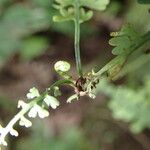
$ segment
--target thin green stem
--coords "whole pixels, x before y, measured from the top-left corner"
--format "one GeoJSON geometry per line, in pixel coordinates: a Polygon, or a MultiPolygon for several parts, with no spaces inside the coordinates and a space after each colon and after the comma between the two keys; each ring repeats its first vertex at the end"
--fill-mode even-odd
{"type": "Polygon", "coordinates": [[[52,84],[48,89],[49,90],[45,92],[48,93],[46,92],[51,92],[51,91],[55,86],[59,86],[67,84],[71,86],[74,85],[73,81],[65,79],[63,80],[59,80],[52,84]]]}
{"type": "Polygon", "coordinates": [[[75,53],[76,65],[77,71],[79,75],[80,76],[82,76],[83,75],[82,70],[81,60],[80,53],[80,13],[79,15],[80,11],[79,4],[79,0],[76,0],[75,3],[75,22],[74,20],[75,24],[75,43],[74,41],[75,53]]]}

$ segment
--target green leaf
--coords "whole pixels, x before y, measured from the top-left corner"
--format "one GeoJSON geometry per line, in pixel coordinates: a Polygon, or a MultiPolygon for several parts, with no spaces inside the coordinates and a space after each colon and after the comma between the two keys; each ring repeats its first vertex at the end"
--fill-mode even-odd
{"type": "Polygon", "coordinates": [[[136,86],[131,87],[131,83],[130,86],[120,85],[119,87],[113,84],[109,81],[103,78],[97,88],[97,92],[100,91],[104,93],[110,97],[110,101],[109,101],[108,105],[112,112],[112,114],[114,118],[128,123],[130,128],[132,132],[137,133],[141,132],[145,129],[150,129],[150,116],[149,118],[150,110],[150,99],[149,101],[150,93],[150,76],[149,76],[145,78],[143,83],[140,83],[140,85],[135,87],[136,86]]]}
{"type": "Polygon", "coordinates": [[[44,9],[46,8],[31,6],[33,5],[28,6],[28,3],[25,7],[23,3],[16,3],[13,5],[11,5],[4,9],[5,11],[6,12],[2,13],[0,24],[0,62],[3,62],[8,60],[11,55],[17,52],[22,52],[22,42],[24,46],[24,38],[26,42],[26,37],[28,37],[31,35],[32,35],[37,32],[42,31],[48,28],[49,28],[50,24],[49,18],[50,18],[49,10],[44,9]]]}
{"type": "Polygon", "coordinates": [[[89,7],[91,9],[92,9],[96,10],[101,11],[105,10],[107,5],[109,4],[109,0],[80,0],[80,4],[81,2],[80,6],[89,7]]]}
{"type": "MultiPolygon", "coordinates": [[[[79,6],[82,7],[87,7],[91,9],[100,10],[98,11],[105,10],[106,6],[108,5],[110,0],[79,0],[79,6]]],[[[71,6],[75,4],[76,0],[55,0],[59,5],[60,3],[60,7],[62,7],[71,6]]]]}
{"type": "Polygon", "coordinates": [[[130,128],[134,133],[138,133],[142,131],[142,130],[146,128],[150,128],[150,119],[149,115],[150,111],[150,103],[149,99],[150,95],[150,81],[148,77],[145,81],[143,86],[136,89],[131,88],[123,86],[120,87],[116,89],[114,86],[111,102],[110,100],[109,106],[112,111],[114,117],[130,123],[130,128]]]}
{"type": "Polygon", "coordinates": [[[48,95],[44,98],[44,102],[48,105],[46,106],[50,106],[54,109],[56,109],[60,104],[58,100],[54,97],[49,95],[48,95]]]}
{"type": "Polygon", "coordinates": [[[125,25],[127,26],[123,26],[121,30],[122,31],[116,32],[111,33],[111,36],[114,37],[110,39],[109,44],[113,46],[115,46],[115,48],[113,48],[112,53],[115,55],[126,54],[130,53],[130,51],[131,47],[135,45],[138,41],[139,40],[141,39],[140,35],[133,29],[131,25],[125,25]]]}
{"type": "Polygon", "coordinates": [[[40,55],[46,50],[48,46],[48,42],[47,39],[40,37],[31,37],[27,39],[22,42],[22,47],[20,53],[22,58],[25,59],[31,59],[40,55]]]}
{"type": "Polygon", "coordinates": [[[69,5],[73,5],[73,4],[75,0],[55,0],[57,3],[64,7],[68,6],[69,5]]]}
{"type": "MultiPolygon", "coordinates": [[[[80,23],[81,23],[88,20],[93,17],[93,12],[89,10],[90,11],[87,11],[83,8],[85,7],[89,7],[87,8],[96,10],[101,11],[105,10],[107,5],[109,4],[109,0],[81,0],[77,1],[79,2],[80,11],[79,13],[80,19],[80,23]]],[[[55,0],[56,4],[55,3],[54,7],[59,10],[61,15],[59,16],[54,16],[53,19],[55,21],[64,21],[75,20],[75,6],[76,0],[55,0]]]]}
{"type": "Polygon", "coordinates": [[[150,0],[139,0],[137,1],[141,4],[150,4],[150,0]]]}
{"type": "Polygon", "coordinates": [[[0,0],[0,6],[2,6],[8,3],[10,3],[10,0],[0,0]]]}
{"type": "MultiPolygon", "coordinates": [[[[61,22],[65,21],[74,20],[75,19],[74,14],[72,14],[65,12],[67,13],[62,16],[61,15],[59,16],[53,16],[53,21],[57,22],[61,22]]],[[[82,23],[85,21],[90,20],[88,19],[92,18],[93,14],[92,10],[91,12],[90,10],[85,12],[85,11],[82,7],[80,10],[80,18],[79,22],[82,23]]]]}

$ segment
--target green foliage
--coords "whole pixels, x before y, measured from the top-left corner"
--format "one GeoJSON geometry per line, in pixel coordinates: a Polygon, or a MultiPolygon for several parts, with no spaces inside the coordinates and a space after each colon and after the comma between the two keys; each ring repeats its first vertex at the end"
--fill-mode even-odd
{"type": "MultiPolygon", "coordinates": [[[[98,11],[104,10],[105,10],[105,9],[109,2],[109,0],[79,0],[78,2],[80,7],[87,7],[91,9],[100,10],[98,11]]],[[[75,4],[76,0],[55,0],[59,5],[59,7],[66,7],[71,5],[71,6],[75,4]]]]}
{"type": "Polygon", "coordinates": [[[138,0],[139,3],[144,4],[150,4],[150,1],[148,0],[138,0]]]}
{"type": "Polygon", "coordinates": [[[52,19],[53,14],[56,14],[56,10],[52,7],[52,0],[43,0],[45,1],[39,0],[33,0],[27,3],[21,2],[23,3],[15,3],[12,5],[5,5],[6,3],[10,4],[10,2],[8,1],[1,1],[0,3],[3,8],[0,12],[0,61],[1,63],[8,59],[11,55],[17,52],[19,52],[20,53],[22,58],[28,60],[38,56],[42,54],[46,49],[48,45],[47,39],[40,36],[32,35],[34,34],[42,31],[49,30],[49,27],[54,30],[65,33],[65,34],[72,33],[73,29],[69,24],[66,24],[62,26],[60,25],[53,25],[51,17],[52,19]]]}
{"type": "MultiPolygon", "coordinates": [[[[24,49],[22,49],[22,47],[26,49],[27,47],[25,46],[26,42],[26,41],[23,40],[24,37],[28,37],[29,35],[46,28],[50,25],[49,18],[50,17],[47,11],[46,10],[39,7],[37,8],[33,8],[28,6],[24,6],[20,4],[16,4],[14,5],[13,5],[7,9],[1,18],[0,27],[0,56],[1,60],[5,60],[6,59],[13,53],[18,51],[18,50],[22,52],[24,49]]],[[[35,53],[35,49],[34,48],[34,54],[33,53],[28,53],[23,52],[24,53],[21,53],[26,55],[24,58],[28,57],[28,59],[34,57],[34,55],[35,54],[35,56],[38,56],[35,53]],[[31,56],[28,55],[32,54],[31,55],[31,56]]],[[[38,51],[40,48],[40,51],[44,51],[46,49],[41,49],[43,44],[42,41],[39,41],[39,43],[37,47],[39,46],[38,51]]],[[[31,45],[33,49],[33,45],[35,45],[35,39],[32,39],[32,43],[30,40],[30,47],[31,45]]],[[[46,41],[44,44],[48,45],[47,44],[46,41]]]]}
{"type": "MultiPolygon", "coordinates": [[[[118,32],[112,33],[113,38],[110,40],[110,44],[115,47],[112,52],[117,56],[96,73],[93,70],[85,74],[82,71],[80,55],[80,23],[90,19],[94,13],[90,10],[86,10],[85,8],[97,10],[104,10],[109,2],[109,0],[56,0],[55,8],[59,10],[61,16],[54,16],[54,21],[59,21],[74,20],[75,26],[75,55],[78,75],[78,79],[74,80],[72,76],[68,73],[70,69],[70,64],[65,61],[58,61],[54,66],[55,71],[64,79],[62,80],[58,80],[48,88],[41,94],[35,87],[30,89],[27,95],[28,104],[21,100],[18,101],[18,107],[20,110],[5,127],[0,126],[0,145],[7,146],[6,137],[9,133],[13,136],[18,136],[19,133],[14,129],[14,125],[18,122],[20,126],[31,127],[33,123],[24,116],[27,114],[29,118],[34,118],[38,116],[42,118],[49,116],[48,108],[56,109],[60,104],[56,97],[61,96],[60,86],[66,84],[73,88],[74,94],[68,98],[67,102],[70,103],[74,100],[78,100],[82,96],[86,95],[93,99],[96,98],[95,91],[99,82],[103,77],[107,77],[109,79],[114,79],[122,68],[129,55],[150,40],[150,32],[148,32],[142,36],[139,36],[130,25],[125,26],[118,32]]],[[[10,55],[11,51],[15,51],[18,49],[23,49],[22,57],[27,58],[32,58],[42,53],[42,50],[45,50],[47,45],[47,40],[39,37],[26,38],[30,35],[48,27],[50,25],[48,19],[49,17],[47,9],[45,9],[30,7],[26,5],[17,4],[8,8],[6,13],[1,17],[2,21],[0,24],[0,31],[1,35],[5,35],[0,39],[1,48],[1,56],[10,55]],[[8,44],[6,42],[12,42],[14,46],[8,44]],[[30,51],[32,48],[32,54],[30,51]]],[[[123,86],[117,90],[114,86],[105,85],[103,89],[107,87],[106,93],[107,91],[112,99],[109,105],[115,118],[124,120],[131,123],[131,129],[136,133],[141,131],[145,128],[150,128],[150,120],[144,115],[149,113],[149,103],[148,99],[150,95],[149,91],[150,87],[149,77],[143,85],[142,89],[138,88],[134,89],[123,86]]],[[[37,6],[48,7],[40,0],[38,0],[37,6]]],[[[65,143],[65,145],[61,145],[61,150],[63,146],[67,149],[73,149],[65,143]]],[[[33,4],[35,4],[35,0],[33,0],[33,4]]],[[[80,149],[78,146],[76,149],[80,149]]]]}
{"type": "Polygon", "coordinates": [[[42,124],[37,121],[34,123],[37,124],[33,127],[31,137],[30,137],[27,139],[20,139],[16,150],[27,150],[30,144],[30,149],[43,150],[91,150],[92,148],[89,141],[84,135],[80,129],[76,128],[71,128],[63,129],[63,133],[62,131],[61,135],[57,135],[57,137],[49,135],[51,132],[52,131],[51,126],[50,126],[44,130],[43,129],[43,124],[42,124]],[[45,131],[49,130],[48,131],[50,132],[43,132],[45,131]]]}
{"type": "Polygon", "coordinates": [[[149,102],[150,94],[150,78],[147,78],[143,86],[138,88],[139,89],[134,89],[125,87],[121,87],[116,90],[113,95],[111,100],[109,104],[109,106],[113,113],[113,116],[118,119],[120,119],[127,122],[130,122],[131,126],[130,126],[132,131],[136,133],[138,133],[142,131],[142,130],[146,128],[150,128],[150,116],[149,118],[150,110],[150,100],[149,102]]]}
{"type": "Polygon", "coordinates": [[[140,33],[146,32],[149,31],[150,27],[150,19],[146,19],[149,18],[150,18],[149,7],[149,5],[142,5],[136,2],[138,1],[134,0],[129,2],[131,3],[129,8],[125,15],[125,20],[126,20],[132,24],[136,30],[137,31],[140,33]]]}
{"type": "MultiPolygon", "coordinates": [[[[74,20],[75,16],[76,15],[72,14],[72,10],[69,10],[68,12],[64,10],[64,11],[61,12],[61,15],[63,16],[54,16],[53,19],[55,22],[60,22],[65,21],[74,20]]],[[[92,11],[85,12],[84,9],[81,9],[80,12],[80,23],[81,23],[90,19],[93,15],[92,11]]]]}
{"type": "Polygon", "coordinates": [[[100,82],[102,83],[98,86],[97,91],[103,91],[105,94],[110,96],[110,100],[108,104],[108,105],[112,112],[113,117],[120,120],[124,121],[130,124],[130,128],[134,133],[138,133],[142,131],[146,128],[150,128],[150,119],[149,115],[150,111],[150,103],[149,99],[150,95],[150,78],[148,77],[146,78],[145,79],[143,85],[136,88],[136,89],[131,87],[125,86],[121,86],[117,87],[111,84],[108,81],[104,80],[100,82]]]}
{"type": "Polygon", "coordinates": [[[100,11],[105,10],[107,5],[109,4],[109,0],[81,0],[80,3],[81,3],[80,6],[84,7],[88,7],[88,8],[100,11]]]}
{"type": "Polygon", "coordinates": [[[25,60],[31,59],[40,55],[47,49],[48,43],[47,39],[42,37],[31,37],[27,39],[22,42],[21,50],[20,53],[21,57],[25,60]]]}
{"type": "MultiPolygon", "coordinates": [[[[25,60],[29,60],[42,54],[46,49],[48,45],[48,41],[46,37],[40,36],[36,33],[48,30],[52,30],[63,33],[63,34],[72,35],[74,29],[73,28],[72,24],[65,23],[59,24],[54,24],[52,21],[52,16],[57,14],[57,10],[55,10],[52,6],[53,0],[32,0],[27,3],[25,2],[15,2],[15,3],[9,0],[0,1],[0,55],[0,63],[3,63],[8,60],[8,59],[12,54],[17,53],[21,54],[21,58],[25,60]],[[37,40],[37,46],[35,43],[37,40]]],[[[88,34],[92,32],[92,28],[88,25],[84,25],[83,28],[84,36],[85,36],[87,32],[88,34]]]]}
{"type": "MultiPolygon", "coordinates": [[[[126,122],[130,123],[130,127],[131,129],[134,133],[138,133],[142,131],[146,128],[150,128],[150,120],[148,116],[150,112],[149,110],[150,106],[149,100],[150,94],[150,82],[149,77],[145,79],[145,80],[142,87],[137,84],[136,83],[136,88],[134,87],[122,86],[117,87],[105,81],[106,80],[99,82],[102,84],[98,85],[97,91],[98,90],[100,90],[110,96],[109,108],[111,109],[113,114],[114,118],[122,120],[126,122]]],[[[112,33],[113,38],[109,42],[112,46],[116,46],[115,47],[112,52],[117,56],[112,60],[97,73],[101,75],[106,75],[111,79],[116,79],[118,74],[123,66],[128,57],[131,53],[139,48],[137,45],[141,45],[143,44],[142,40],[149,42],[149,35],[149,31],[146,35],[147,36],[148,35],[145,39],[145,35],[141,37],[130,25],[127,25],[122,28],[120,32],[118,32],[112,33]]],[[[130,83],[130,85],[132,80],[135,80],[135,76],[134,74],[134,79],[131,79],[130,83]]],[[[140,64],[136,62],[135,67],[139,67],[136,65],[140,64]]],[[[134,69],[131,65],[129,69],[134,69]]],[[[145,78],[143,74],[141,80],[145,78]]],[[[145,59],[150,57],[146,56],[145,55],[145,59]]]]}
{"type": "Polygon", "coordinates": [[[76,4],[74,3],[78,3],[78,7],[81,9],[79,9],[80,23],[84,22],[88,20],[93,16],[93,12],[89,10],[87,12],[84,8],[84,7],[88,7],[88,8],[100,11],[105,10],[107,5],[108,5],[109,1],[110,0],[76,0],[78,1],[74,0],[54,0],[56,1],[56,5],[55,3],[54,7],[59,10],[61,15],[59,16],[54,16],[53,19],[55,21],[62,21],[75,20],[75,16],[76,10],[75,6],[76,4]]]}
{"type": "Polygon", "coordinates": [[[135,30],[129,25],[127,25],[122,27],[121,31],[117,32],[114,32],[110,34],[114,37],[109,41],[110,46],[111,45],[116,47],[112,50],[112,53],[116,55],[118,55],[108,63],[101,69],[95,74],[101,77],[103,75],[107,75],[111,80],[115,80],[117,78],[117,74],[119,73],[127,59],[128,59],[129,55],[142,46],[144,41],[146,43],[149,41],[150,37],[150,32],[142,36],[139,36],[135,30]]]}
{"type": "Polygon", "coordinates": [[[2,9],[4,5],[8,4],[8,1],[10,4],[10,0],[0,0],[0,6],[2,9]]]}
{"type": "Polygon", "coordinates": [[[122,6],[120,2],[118,1],[110,1],[110,4],[104,13],[106,16],[106,17],[110,17],[115,19],[115,18],[122,8],[122,6]]]}
{"type": "Polygon", "coordinates": [[[140,36],[133,28],[131,25],[125,25],[127,26],[123,26],[119,32],[112,32],[111,35],[113,38],[111,38],[111,40],[109,42],[110,45],[115,46],[115,48],[113,48],[112,53],[115,55],[127,54],[130,53],[131,48],[134,44],[138,42],[141,37],[140,36]]]}

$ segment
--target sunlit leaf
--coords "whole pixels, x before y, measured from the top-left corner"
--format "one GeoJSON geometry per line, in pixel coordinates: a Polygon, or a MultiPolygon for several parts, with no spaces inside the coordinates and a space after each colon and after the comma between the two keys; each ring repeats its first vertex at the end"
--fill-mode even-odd
{"type": "MultiPolygon", "coordinates": [[[[80,21],[79,22],[81,23],[88,20],[93,17],[93,12],[91,11],[86,11],[84,8],[86,7],[90,9],[101,11],[105,10],[107,5],[109,4],[109,0],[80,0],[78,1],[79,5],[80,8],[79,13],[79,17],[80,21]]],[[[62,21],[75,20],[75,7],[74,7],[76,2],[78,2],[75,0],[55,0],[56,4],[53,6],[60,11],[60,16],[54,16],[53,20],[56,21],[62,21]]]]}
{"type": "Polygon", "coordinates": [[[109,0],[80,0],[81,5],[80,3],[81,6],[89,7],[89,8],[101,11],[106,9],[106,7],[109,3],[109,0]]]}
{"type": "Polygon", "coordinates": [[[103,91],[106,94],[111,98],[109,102],[109,108],[111,109],[113,117],[119,120],[125,121],[125,122],[129,123],[131,131],[135,132],[133,133],[138,133],[143,131],[145,128],[150,129],[150,116],[149,118],[150,110],[150,103],[149,99],[150,95],[150,81],[149,77],[147,78],[146,78],[142,86],[135,88],[136,89],[126,86],[121,86],[117,87],[107,81],[103,82],[103,80],[99,85],[97,90],[103,91]]]}
{"type": "Polygon", "coordinates": [[[110,39],[109,44],[111,45],[116,47],[114,48],[113,48],[112,52],[114,55],[118,55],[123,54],[130,53],[131,47],[135,45],[141,38],[139,34],[135,31],[131,25],[126,25],[122,27],[121,31],[117,32],[115,32],[111,33],[111,36],[114,37],[110,39]]]}

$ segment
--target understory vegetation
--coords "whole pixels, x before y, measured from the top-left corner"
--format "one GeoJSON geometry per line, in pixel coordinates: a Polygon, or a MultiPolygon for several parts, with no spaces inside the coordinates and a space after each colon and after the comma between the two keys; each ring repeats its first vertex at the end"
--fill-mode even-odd
{"type": "Polygon", "coordinates": [[[144,0],[124,1],[114,0],[27,0],[22,1],[0,0],[0,119],[0,149],[21,150],[31,149],[48,150],[102,150],[149,150],[150,145],[150,66],[150,0],[144,0]],[[17,110],[15,109],[17,104],[17,110]]]}

